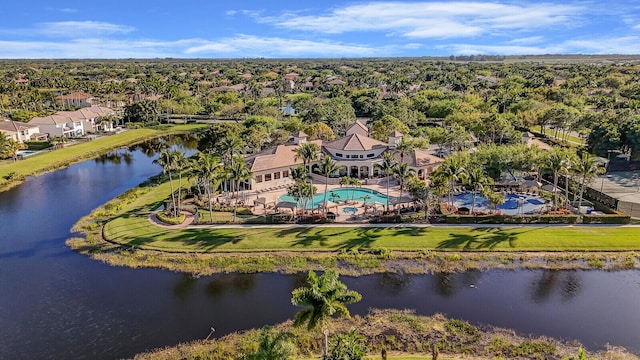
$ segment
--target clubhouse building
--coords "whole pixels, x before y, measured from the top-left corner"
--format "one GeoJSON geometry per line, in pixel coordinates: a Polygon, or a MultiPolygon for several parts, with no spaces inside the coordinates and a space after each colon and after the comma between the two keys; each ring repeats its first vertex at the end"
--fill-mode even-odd
{"type": "Polygon", "coordinates": [[[391,151],[397,162],[403,161],[408,164],[408,168],[414,172],[419,179],[426,180],[443,159],[419,149],[412,149],[402,157],[399,152],[395,151],[396,147],[402,140],[403,134],[395,131],[390,134],[387,143],[369,137],[369,130],[361,121],[356,121],[346,131],[346,136],[333,141],[309,140],[307,134],[301,131],[293,134],[293,138],[288,144],[276,146],[246,157],[245,161],[249,164],[254,177],[244,186],[246,190],[265,191],[285,188],[293,182],[289,177],[291,169],[303,164],[302,159],[296,159],[296,151],[300,145],[308,142],[316,144],[320,152],[326,156],[330,156],[338,165],[340,169],[326,178],[318,172],[318,161],[311,163],[312,175],[314,183],[320,183],[339,184],[341,178],[347,176],[360,179],[363,185],[380,183],[387,180],[380,166],[385,152],[391,151]]]}

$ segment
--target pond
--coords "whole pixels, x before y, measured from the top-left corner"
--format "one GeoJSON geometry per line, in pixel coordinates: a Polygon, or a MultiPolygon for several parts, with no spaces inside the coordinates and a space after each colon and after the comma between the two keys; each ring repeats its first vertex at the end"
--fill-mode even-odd
{"type": "MultiPolygon", "coordinates": [[[[292,317],[298,309],[290,304],[291,291],[303,284],[306,274],[227,274],[198,278],[156,269],[135,269],[111,267],[73,252],[64,245],[74,222],[94,208],[161,171],[160,167],[152,163],[154,151],[136,147],[93,161],[87,161],[62,170],[30,179],[20,186],[0,194],[0,322],[0,359],[109,359],[129,357],[142,351],[207,337],[211,325],[216,328],[215,336],[283,321],[292,317]]],[[[341,279],[350,287],[362,293],[364,300],[349,307],[353,313],[362,314],[373,308],[415,309],[418,314],[440,313],[470,321],[513,328],[520,332],[579,340],[591,348],[601,348],[607,343],[625,346],[640,354],[640,339],[637,335],[640,319],[640,271],[601,272],[597,271],[542,271],[497,271],[426,275],[384,274],[341,279]]]]}

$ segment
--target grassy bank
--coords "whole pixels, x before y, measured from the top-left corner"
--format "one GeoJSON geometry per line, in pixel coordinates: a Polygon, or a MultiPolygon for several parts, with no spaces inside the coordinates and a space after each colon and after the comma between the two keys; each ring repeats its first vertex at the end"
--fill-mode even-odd
{"type": "Polygon", "coordinates": [[[6,163],[0,166],[0,191],[6,190],[23,182],[26,177],[36,175],[66,167],[72,164],[93,158],[110,151],[163,135],[188,132],[203,126],[204,125],[171,125],[162,130],[150,129],[133,129],[121,133],[99,138],[95,140],[81,143],[60,149],[35,155],[16,162],[6,163]]]}
{"type": "MultiPolygon", "coordinates": [[[[529,338],[520,336],[511,330],[486,326],[477,327],[462,321],[448,319],[440,315],[430,316],[418,316],[409,311],[389,310],[372,310],[369,314],[348,319],[336,319],[332,321],[331,334],[344,334],[354,327],[364,338],[369,355],[368,359],[380,359],[382,348],[386,348],[390,359],[432,359],[431,350],[433,346],[437,347],[439,354],[438,359],[457,359],[462,357],[466,359],[560,359],[576,358],[581,345],[574,341],[569,343],[546,338],[529,338]]],[[[233,359],[242,354],[255,352],[258,346],[260,330],[250,330],[239,334],[235,333],[213,341],[199,341],[137,355],[134,359],[145,360],[176,359],[233,359]]],[[[292,327],[290,321],[274,326],[274,331],[290,331],[293,335],[292,341],[296,346],[299,360],[315,358],[319,358],[321,336],[320,331],[309,331],[292,327]]],[[[622,349],[610,349],[587,353],[588,358],[609,359],[639,359],[622,349]]]]}
{"type": "Polygon", "coordinates": [[[85,234],[85,238],[70,239],[68,243],[73,249],[114,265],[134,267],[152,267],[203,275],[219,272],[296,272],[336,267],[343,273],[352,275],[399,271],[411,273],[426,273],[434,271],[458,271],[495,268],[516,269],[544,268],[559,269],[628,269],[637,267],[639,258],[635,252],[640,250],[640,228],[605,226],[536,226],[483,228],[477,227],[412,227],[400,226],[378,227],[261,227],[239,228],[201,227],[166,229],[151,223],[148,218],[152,210],[157,208],[167,196],[169,187],[167,182],[133,189],[96,210],[77,224],[73,230],[85,234]]]}

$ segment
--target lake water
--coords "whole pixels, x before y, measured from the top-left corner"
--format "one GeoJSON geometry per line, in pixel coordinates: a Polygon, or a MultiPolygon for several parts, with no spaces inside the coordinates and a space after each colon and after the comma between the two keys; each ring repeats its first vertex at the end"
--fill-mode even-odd
{"type": "MultiPolygon", "coordinates": [[[[188,276],[161,270],[115,268],[71,252],[64,243],[74,222],[94,208],[161,171],[159,166],[152,164],[153,150],[146,150],[122,151],[29,180],[17,188],[0,193],[0,340],[0,359],[111,359],[129,357],[146,350],[206,337],[211,326],[216,327],[216,337],[239,330],[277,323],[292,317],[298,309],[290,304],[291,291],[304,283],[306,275],[256,274],[227,274],[194,279],[188,276]]],[[[441,313],[473,322],[515,328],[518,332],[580,340],[590,348],[599,348],[608,343],[625,346],[640,354],[640,271],[604,272],[594,271],[497,271],[428,275],[402,275],[386,274],[342,279],[348,286],[362,293],[364,301],[349,306],[353,313],[363,314],[370,308],[410,308],[421,314],[441,313]]]]}

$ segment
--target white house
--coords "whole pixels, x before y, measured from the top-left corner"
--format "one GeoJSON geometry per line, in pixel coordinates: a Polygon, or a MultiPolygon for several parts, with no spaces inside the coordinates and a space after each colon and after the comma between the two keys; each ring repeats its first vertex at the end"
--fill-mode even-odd
{"type": "Polygon", "coordinates": [[[0,121],[0,132],[6,137],[14,140],[19,143],[26,141],[46,140],[49,136],[40,132],[39,126],[31,124],[9,120],[0,121]]]}
{"type": "Polygon", "coordinates": [[[106,131],[113,131],[114,124],[110,121],[101,121],[101,119],[116,113],[112,109],[98,106],[92,106],[74,111],[61,111],[55,114],[44,117],[36,117],[29,121],[30,124],[39,126],[41,132],[47,133],[51,136],[77,137],[86,135],[87,133],[101,130],[106,131]]]}

